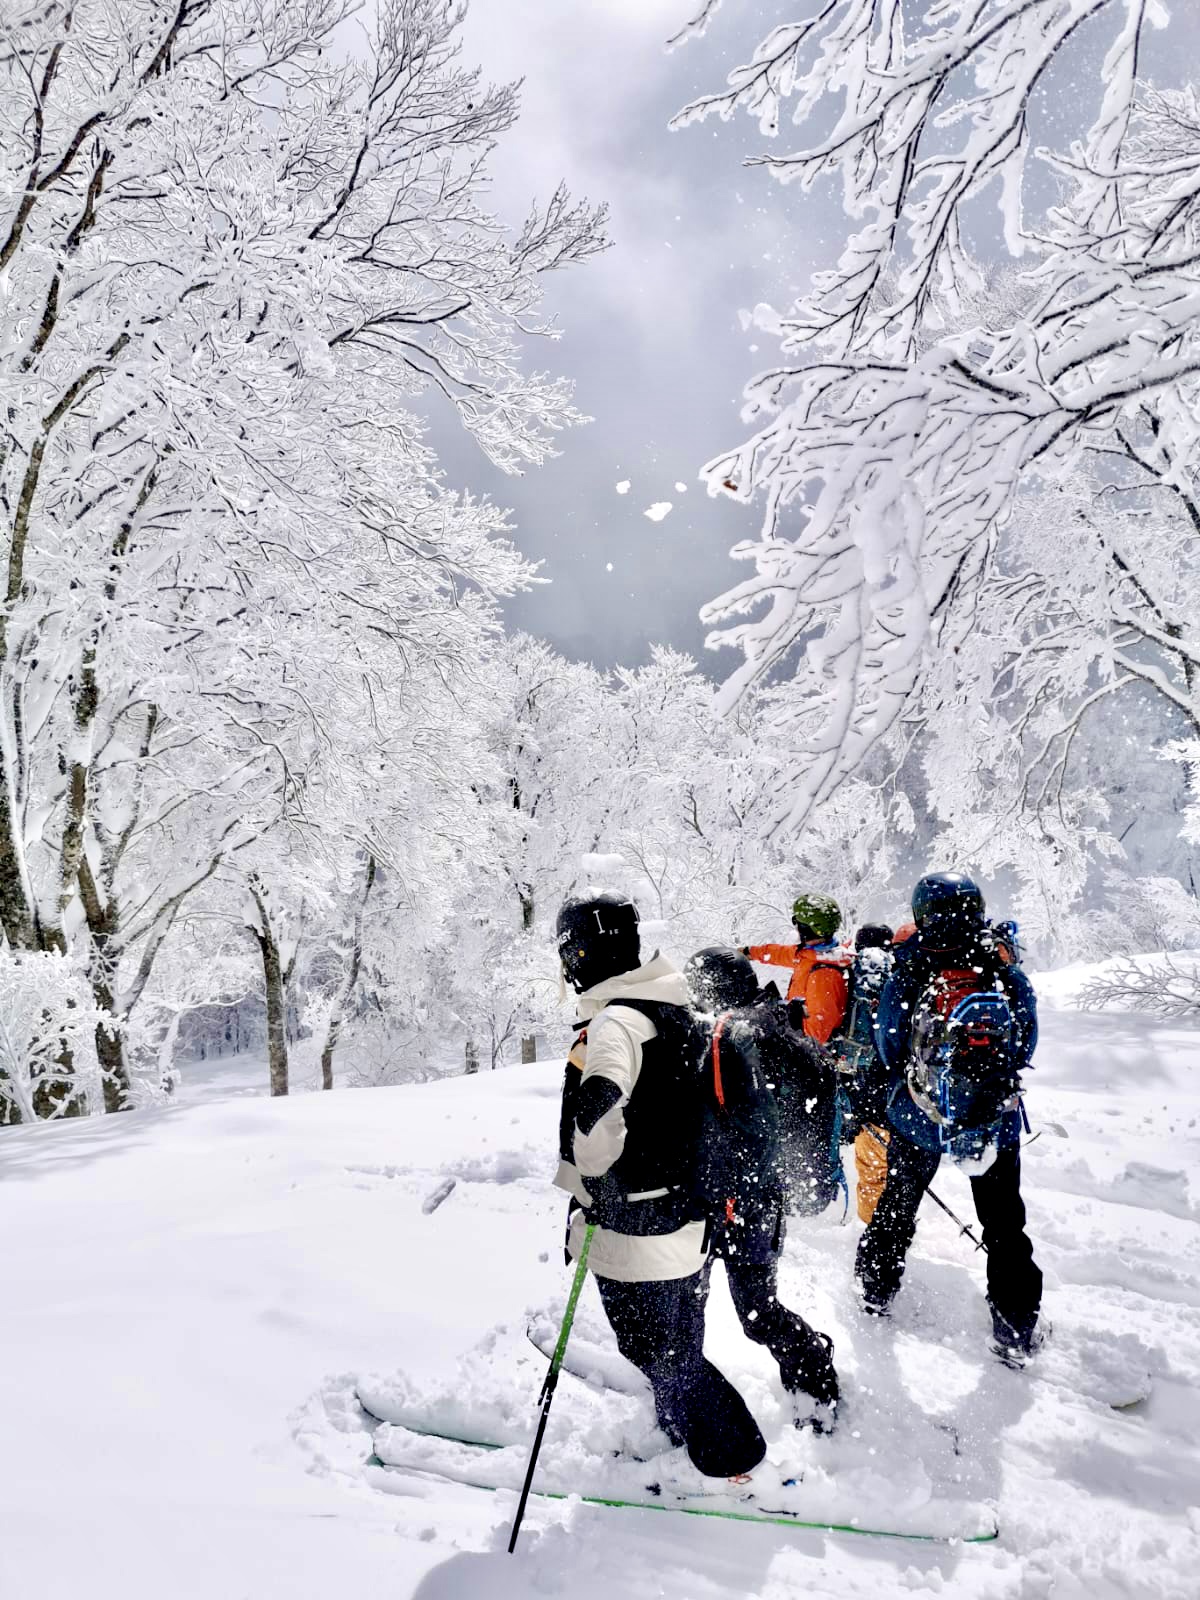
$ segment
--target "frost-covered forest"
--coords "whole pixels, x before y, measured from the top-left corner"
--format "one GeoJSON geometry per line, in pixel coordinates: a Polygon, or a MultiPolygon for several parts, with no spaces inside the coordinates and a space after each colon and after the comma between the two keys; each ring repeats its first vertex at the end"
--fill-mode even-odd
{"type": "Polygon", "coordinates": [[[3,1600],[530,1600],[893,1600],[1195,1600],[1200,1527],[1200,0],[0,0],[0,611],[0,1192],[5,1198],[3,1600]]]}
{"type": "MultiPolygon", "coordinates": [[[[709,492],[746,505],[745,579],[707,607],[717,652],[696,663],[664,639],[646,662],[606,672],[504,626],[504,598],[539,579],[504,508],[440,466],[435,443],[452,426],[504,473],[530,473],[581,424],[549,304],[558,272],[585,273],[608,242],[604,195],[543,194],[516,227],[494,210],[488,168],[521,108],[517,85],[492,85],[462,50],[460,7],[449,0],[383,0],[364,17],[350,0],[12,0],[0,34],[0,294],[2,298],[0,496],[9,559],[0,634],[0,1115],[9,1122],[120,1110],[166,1093],[189,1058],[249,1046],[268,1052],[272,1092],[300,1080],[388,1083],[531,1057],[563,1028],[548,922],[564,893],[600,879],[635,895],[674,949],[778,928],[801,878],[836,894],[850,919],[896,913],[915,868],[953,861],[1000,884],[1043,962],[1200,943],[1191,849],[1200,730],[1196,462],[1200,108],[1193,87],[1154,81],[1174,24],[1160,0],[955,0],[924,11],[878,0],[836,0],[769,29],[744,18],[743,64],[678,113],[677,142],[710,119],[757,118],[762,148],[746,178],[765,207],[835,192],[848,219],[836,261],[793,303],[742,313],[779,355],[746,392],[746,434],[703,469],[709,492]],[[1046,105],[1079,80],[1069,116],[1046,105]]],[[[703,53],[718,7],[709,3],[670,42],[703,53]]]]}

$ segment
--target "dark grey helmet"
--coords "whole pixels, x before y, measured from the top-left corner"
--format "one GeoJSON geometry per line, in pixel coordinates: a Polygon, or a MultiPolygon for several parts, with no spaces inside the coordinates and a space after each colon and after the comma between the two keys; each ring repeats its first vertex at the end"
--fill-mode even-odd
{"type": "Polygon", "coordinates": [[[913,917],[923,945],[930,950],[953,949],[968,942],[983,928],[985,915],[984,895],[978,885],[970,876],[954,873],[937,873],[924,876],[915,887],[912,898],[913,917]]]}
{"type": "Polygon", "coordinates": [[[700,1010],[714,1013],[738,1008],[752,1003],[759,991],[758,981],[750,961],[735,949],[728,947],[708,947],[693,954],[685,964],[684,974],[696,1005],[700,1010]]]}

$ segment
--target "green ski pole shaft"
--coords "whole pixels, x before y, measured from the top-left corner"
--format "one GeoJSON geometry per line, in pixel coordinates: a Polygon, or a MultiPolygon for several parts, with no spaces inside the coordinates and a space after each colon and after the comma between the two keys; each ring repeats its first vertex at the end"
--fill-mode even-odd
{"type": "Polygon", "coordinates": [[[590,1223],[586,1229],[560,1332],[539,1397],[541,1412],[519,1501],[513,1524],[508,1550],[510,1554],[514,1552],[531,1490],[533,1478],[576,1309],[586,1274],[588,1256],[595,1225],[590,1223]]]}

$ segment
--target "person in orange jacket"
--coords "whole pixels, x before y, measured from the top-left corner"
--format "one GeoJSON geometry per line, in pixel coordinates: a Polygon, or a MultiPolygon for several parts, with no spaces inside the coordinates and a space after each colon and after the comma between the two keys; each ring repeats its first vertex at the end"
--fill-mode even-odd
{"type": "Polygon", "coordinates": [[[801,1000],[805,1008],[804,1033],[824,1046],[844,1021],[848,998],[848,971],[852,957],[834,942],[841,923],[841,910],[832,898],[818,894],[803,895],[794,902],[792,920],[799,941],[795,944],[760,944],[741,948],[751,961],[791,968],[787,1000],[801,1000]]]}

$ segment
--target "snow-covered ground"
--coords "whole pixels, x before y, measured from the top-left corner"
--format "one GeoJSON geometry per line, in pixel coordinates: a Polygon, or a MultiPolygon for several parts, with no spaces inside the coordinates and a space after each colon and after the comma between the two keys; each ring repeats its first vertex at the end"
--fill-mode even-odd
{"type": "MultiPolygon", "coordinates": [[[[557,1063],[415,1087],[263,1099],[261,1064],[218,1063],[162,1111],[5,1133],[0,1141],[5,1216],[3,1466],[0,1591],[6,1600],[331,1600],[335,1596],[470,1600],[549,1594],[698,1600],[945,1593],[988,1600],[1195,1596],[1200,1584],[1200,1032],[1049,1009],[1029,1103],[1037,1135],[1026,1154],[1026,1194],[1055,1337],[1034,1368],[1014,1374],[988,1356],[980,1261],[940,1213],[926,1206],[893,1322],[864,1325],[855,1310],[850,1267],[859,1225],[833,1214],[793,1229],[782,1279],[784,1297],[833,1334],[847,1394],[843,1426],[832,1439],[789,1438],[770,1363],[742,1338],[721,1283],[710,1302],[709,1354],[739,1383],[769,1436],[773,1461],[797,1473],[819,1514],[912,1528],[994,1507],[1001,1535],[993,1544],[934,1546],[547,1501],[532,1503],[518,1556],[503,1553],[515,1498],[365,1465],[373,1443],[353,1399],[356,1384],[381,1412],[507,1443],[528,1437],[543,1365],[524,1337],[528,1319],[555,1321],[569,1285],[560,1250],[562,1201],[547,1185],[557,1131],[557,1063]],[[454,1191],[432,1211],[423,1206],[452,1175],[454,1191]]],[[[544,1454],[547,1483],[589,1493],[628,1472],[608,1452],[647,1436],[645,1406],[564,1377],[544,1454]]],[[[606,1337],[591,1285],[580,1313],[578,1353],[601,1352],[606,1337]]],[[[971,1216],[967,1183],[945,1170],[936,1188],[956,1211],[971,1216]]]]}

